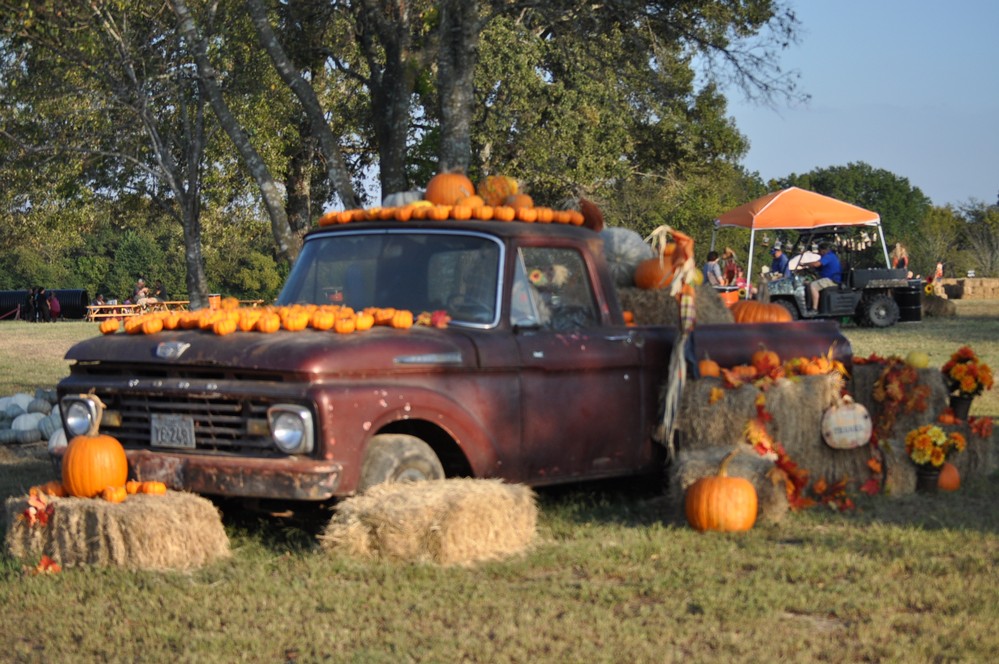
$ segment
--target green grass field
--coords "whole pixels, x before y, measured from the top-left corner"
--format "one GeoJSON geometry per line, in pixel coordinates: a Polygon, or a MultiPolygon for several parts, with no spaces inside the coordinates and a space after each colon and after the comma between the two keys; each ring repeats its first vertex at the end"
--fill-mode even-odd
{"type": "MultiPolygon", "coordinates": [[[[48,576],[26,576],[19,561],[0,555],[0,660],[21,662],[293,662],[443,662],[992,661],[999,650],[999,588],[995,574],[999,556],[999,476],[969,480],[954,494],[858,497],[859,510],[844,515],[816,507],[740,535],[698,534],[676,520],[674,509],[653,488],[611,483],[540,492],[539,543],[523,557],[463,569],[357,561],[318,550],[313,536],[321,520],[299,522],[226,509],[226,525],[234,557],[190,574],[77,568],[48,576]]],[[[935,366],[966,341],[992,366],[999,362],[999,320],[987,305],[960,302],[960,319],[901,325],[881,332],[845,327],[857,355],[928,351],[935,366]]],[[[66,370],[62,355],[74,340],[96,333],[96,325],[0,323],[0,395],[53,385],[66,370]]],[[[0,493],[13,496],[55,475],[47,459],[0,450],[0,493]]],[[[974,413],[999,414],[995,393],[976,400],[974,413]]]]}

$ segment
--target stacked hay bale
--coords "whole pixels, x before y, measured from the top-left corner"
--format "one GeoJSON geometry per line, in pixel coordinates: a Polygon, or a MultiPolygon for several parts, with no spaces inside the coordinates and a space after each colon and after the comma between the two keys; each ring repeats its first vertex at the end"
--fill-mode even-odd
{"type": "Polygon", "coordinates": [[[5,502],[6,546],[10,555],[23,559],[36,559],[45,554],[65,567],[79,565],[159,570],[189,570],[230,555],[229,543],[216,507],[207,499],[188,493],[171,491],[163,495],[133,494],[123,503],[112,503],[97,499],[73,498],[50,498],[53,509],[47,523],[31,523],[22,517],[29,506],[28,497],[10,497],[5,502]]]}
{"type": "MultiPolygon", "coordinates": [[[[634,315],[635,323],[639,325],[660,325],[678,327],[680,318],[679,305],[675,297],[669,294],[669,289],[650,290],[633,287],[618,287],[617,292],[623,310],[631,311],[634,315]]],[[[698,324],[710,324],[735,323],[732,314],[722,301],[715,289],[708,285],[703,284],[695,287],[696,299],[696,316],[698,324]]]]}
{"type": "Polygon", "coordinates": [[[429,562],[444,565],[460,565],[501,558],[525,551],[534,539],[537,520],[537,509],[534,493],[526,486],[505,484],[498,480],[450,479],[424,482],[379,484],[362,494],[342,501],[320,539],[322,547],[361,557],[410,562],[429,562]]]}

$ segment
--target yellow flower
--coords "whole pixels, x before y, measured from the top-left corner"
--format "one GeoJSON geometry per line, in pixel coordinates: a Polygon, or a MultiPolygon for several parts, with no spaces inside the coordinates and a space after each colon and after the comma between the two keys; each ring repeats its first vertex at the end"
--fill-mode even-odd
{"type": "Polygon", "coordinates": [[[935,466],[940,466],[944,463],[946,456],[943,449],[939,447],[934,447],[930,455],[930,462],[935,466]]]}

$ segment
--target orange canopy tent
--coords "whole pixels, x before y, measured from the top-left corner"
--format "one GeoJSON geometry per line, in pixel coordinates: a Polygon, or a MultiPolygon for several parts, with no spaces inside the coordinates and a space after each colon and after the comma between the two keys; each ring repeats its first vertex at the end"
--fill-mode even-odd
{"type": "Polygon", "coordinates": [[[864,225],[877,227],[887,266],[888,256],[880,223],[880,216],[876,213],[831,197],[795,187],[790,187],[764,196],[737,207],[719,216],[715,222],[715,229],[726,227],[743,227],[751,230],[747,275],[752,275],[752,259],[755,241],[755,232],[760,229],[773,230],[805,230],[823,227],[864,225]]]}

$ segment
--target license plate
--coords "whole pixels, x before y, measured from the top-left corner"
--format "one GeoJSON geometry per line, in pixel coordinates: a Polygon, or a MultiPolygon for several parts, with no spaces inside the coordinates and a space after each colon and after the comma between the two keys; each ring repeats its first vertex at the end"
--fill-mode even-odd
{"type": "Polygon", "coordinates": [[[151,418],[151,446],[156,447],[191,449],[196,448],[195,441],[194,425],[192,417],[177,415],[152,413],[151,418]]]}

